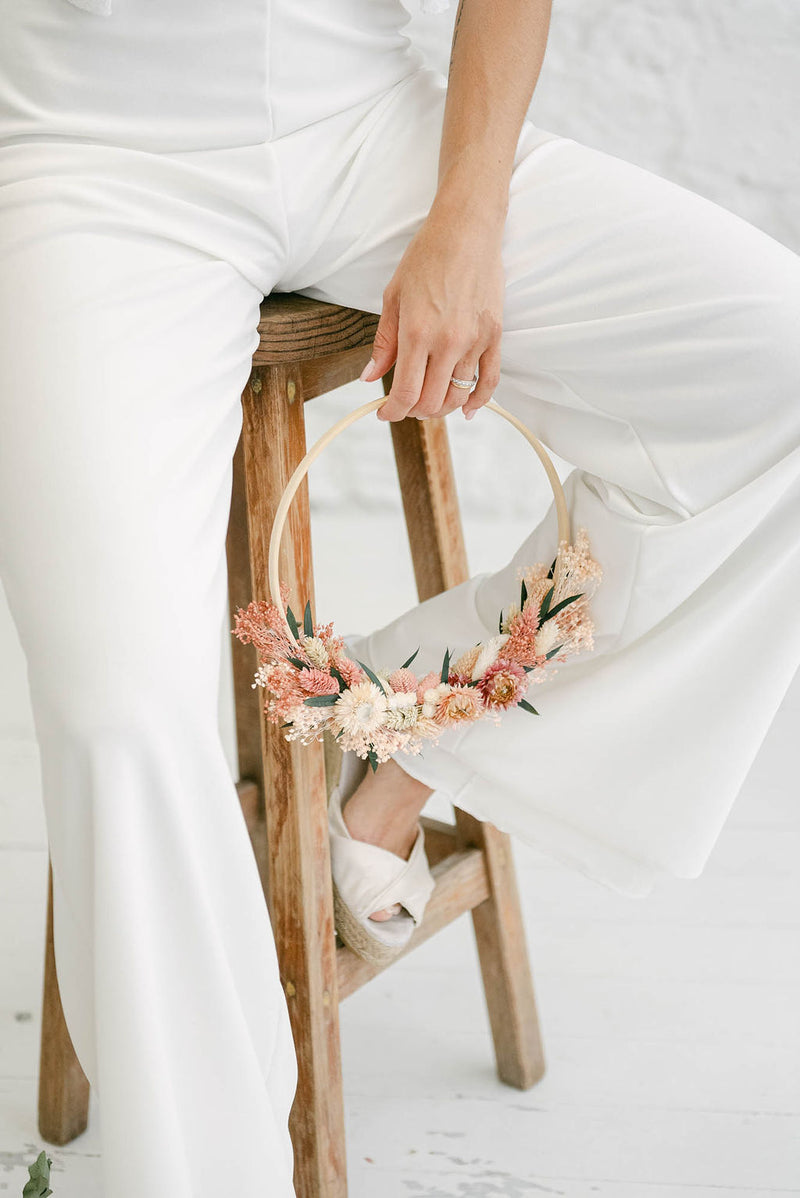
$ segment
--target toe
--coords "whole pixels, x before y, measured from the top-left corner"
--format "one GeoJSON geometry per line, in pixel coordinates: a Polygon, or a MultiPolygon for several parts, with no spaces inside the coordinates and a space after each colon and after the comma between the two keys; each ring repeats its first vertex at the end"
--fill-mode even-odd
{"type": "Polygon", "coordinates": [[[399,903],[394,903],[391,907],[375,912],[370,915],[370,919],[380,922],[388,920],[395,914],[399,914],[402,909],[402,905],[399,903]]]}

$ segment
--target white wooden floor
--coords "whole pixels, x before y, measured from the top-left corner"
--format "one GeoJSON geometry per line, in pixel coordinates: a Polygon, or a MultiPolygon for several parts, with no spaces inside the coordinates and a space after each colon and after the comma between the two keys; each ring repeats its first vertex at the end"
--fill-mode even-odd
{"type": "MultiPolygon", "coordinates": [[[[470,923],[462,919],[342,1004],[351,1198],[526,1198],[549,1194],[580,1198],[726,1198],[800,1194],[800,906],[798,768],[800,681],[798,675],[770,731],[702,878],[662,885],[646,900],[624,899],[519,842],[515,850],[548,1067],[544,1080],[525,1093],[497,1082],[470,923]]],[[[0,748],[0,954],[0,1193],[18,1196],[41,1144],[35,1121],[46,866],[45,834],[39,799],[37,746],[25,742],[0,748]]],[[[391,536],[366,539],[361,570],[374,569],[381,542],[389,547],[369,603],[337,589],[342,555],[357,570],[358,538],[347,548],[334,522],[319,518],[315,523],[318,611],[343,633],[376,626],[391,586],[397,611],[412,602],[410,568],[391,536]]],[[[51,1148],[53,1198],[108,1198],[100,1184],[101,1116],[93,1101],[90,1130],[66,1149],[51,1148]]],[[[473,526],[467,532],[475,547],[493,545],[494,562],[469,552],[474,569],[496,567],[503,559],[496,531],[473,526]]],[[[518,528],[505,529],[506,545],[513,549],[518,528]]]]}

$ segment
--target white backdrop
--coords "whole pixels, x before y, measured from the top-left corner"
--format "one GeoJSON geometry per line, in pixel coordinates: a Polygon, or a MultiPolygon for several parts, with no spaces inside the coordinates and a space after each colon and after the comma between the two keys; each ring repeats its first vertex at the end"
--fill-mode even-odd
{"type": "MultiPolygon", "coordinates": [[[[637,163],[689,187],[745,217],[796,251],[800,251],[798,119],[800,115],[800,8],[794,0],[636,0],[606,0],[594,4],[555,0],[545,63],[531,108],[531,118],[539,125],[637,163]]],[[[397,529],[398,498],[387,429],[370,416],[345,432],[312,468],[310,482],[316,524],[357,531],[360,507],[397,529]]],[[[493,519],[531,520],[530,495],[518,503],[494,484],[493,463],[509,453],[531,463],[532,450],[499,417],[486,417],[479,436],[471,435],[482,419],[472,422],[448,419],[465,520],[474,532],[476,568],[497,568],[503,559],[488,557],[496,547],[493,519]]],[[[24,658],[0,587],[0,753],[33,738],[24,658]]],[[[408,32],[434,66],[446,73],[454,8],[445,15],[420,14],[411,0],[408,32]]],[[[313,439],[340,414],[380,392],[380,387],[353,384],[309,406],[309,439],[313,439]]],[[[531,467],[542,504],[548,496],[535,460],[531,467]]],[[[361,624],[338,625],[346,633],[361,624]]],[[[323,618],[338,618],[327,606],[323,618]]]]}

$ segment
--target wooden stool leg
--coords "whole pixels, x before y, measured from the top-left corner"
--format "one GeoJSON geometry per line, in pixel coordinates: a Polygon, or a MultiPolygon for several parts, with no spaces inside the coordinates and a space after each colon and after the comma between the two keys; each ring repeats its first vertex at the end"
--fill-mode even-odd
{"type": "MultiPolygon", "coordinates": [[[[252,687],[253,677],[258,667],[258,658],[254,647],[231,636],[231,650],[239,779],[237,785],[241,805],[258,865],[263,888],[268,898],[266,823],[261,725],[262,721],[263,691],[252,687]]],[[[241,436],[232,461],[232,495],[226,543],[230,628],[234,627],[234,612],[238,607],[246,608],[252,597],[252,588],[243,441],[241,436]]]]}
{"type": "Polygon", "coordinates": [[[490,884],[490,897],[471,911],[495,1053],[498,1076],[505,1083],[523,1090],[532,1087],[545,1074],[546,1066],[514,867],[510,837],[490,823],[479,821],[466,812],[456,809],[457,838],[460,848],[473,844],[483,848],[490,884]]]}
{"type": "Polygon", "coordinates": [[[52,867],[48,871],[48,897],[39,1083],[38,1092],[38,1128],[44,1140],[55,1145],[65,1145],[83,1132],[87,1128],[90,1091],[89,1083],[76,1056],[63,1014],[56,972],[53,933],[53,900],[52,867]]]}
{"type": "MultiPolygon", "coordinates": [[[[544,1076],[545,1062],[509,838],[492,825],[456,809],[459,847],[475,844],[483,848],[491,885],[491,897],[471,910],[494,1044],[498,1073],[502,1081],[524,1090],[544,1076]]],[[[420,602],[466,580],[469,576],[446,426],[443,418],[422,421],[410,417],[390,425],[420,602]]],[[[384,377],[384,392],[389,393],[393,371],[384,377]]]]}
{"type": "MultiPolygon", "coordinates": [[[[286,740],[281,729],[261,716],[265,773],[270,911],[284,990],[287,996],[298,1061],[298,1087],[289,1123],[295,1152],[295,1186],[298,1198],[346,1198],[346,1165],[338,997],[323,743],[305,746],[286,740]]],[[[274,514],[289,477],[305,451],[302,377],[298,367],[273,366],[256,369],[243,395],[243,428],[253,599],[268,598],[268,546],[274,514]]],[[[296,606],[308,599],[314,604],[307,479],[294,498],[282,544],[280,577],[289,583],[296,606]]]]}

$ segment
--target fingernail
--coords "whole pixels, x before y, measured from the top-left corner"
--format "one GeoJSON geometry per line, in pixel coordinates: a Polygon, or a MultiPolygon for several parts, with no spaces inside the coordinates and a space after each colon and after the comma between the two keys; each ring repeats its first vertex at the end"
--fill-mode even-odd
{"type": "Polygon", "coordinates": [[[367,376],[371,374],[376,366],[376,361],[371,357],[370,359],[359,376],[360,381],[370,381],[367,376]]]}
{"type": "Polygon", "coordinates": [[[471,420],[475,416],[477,409],[473,409],[465,413],[465,420],[471,420]]]}

